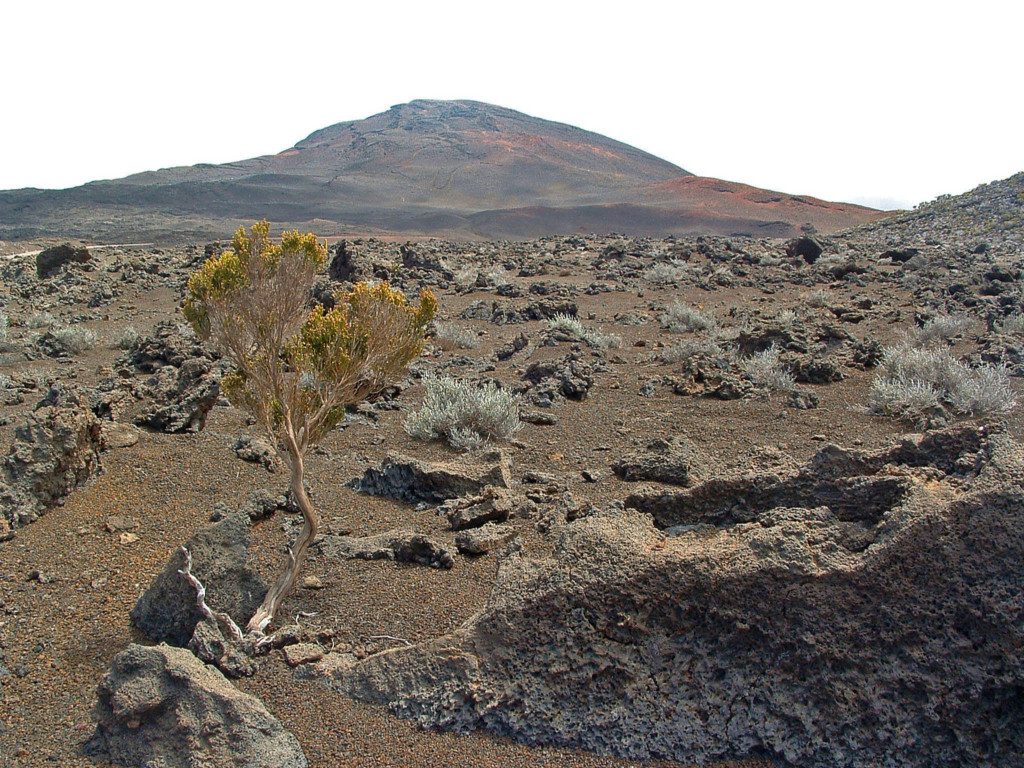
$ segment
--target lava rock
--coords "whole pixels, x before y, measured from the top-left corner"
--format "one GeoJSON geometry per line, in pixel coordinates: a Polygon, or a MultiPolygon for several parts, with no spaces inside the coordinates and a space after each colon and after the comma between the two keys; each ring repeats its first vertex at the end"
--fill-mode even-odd
{"type": "Polygon", "coordinates": [[[0,515],[8,522],[10,530],[35,520],[49,508],[61,502],[71,490],[95,477],[102,469],[100,454],[105,447],[101,423],[77,391],[59,385],[51,388],[22,425],[15,429],[14,440],[8,453],[0,465],[0,515]]]}
{"type": "Polygon", "coordinates": [[[316,544],[326,556],[347,559],[377,560],[382,559],[420,564],[442,569],[450,569],[454,562],[450,553],[443,547],[426,536],[410,530],[397,530],[364,537],[327,535],[316,544]]]}
{"type": "Polygon", "coordinates": [[[116,656],[100,684],[95,714],[97,729],[85,752],[123,766],[160,766],[164,768],[237,768],[241,766],[274,766],[278,768],[306,768],[308,764],[298,742],[257,698],[237,690],[223,675],[186,650],[163,645],[148,647],[133,644],[116,656]]]}
{"type": "Polygon", "coordinates": [[[427,462],[393,453],[389,454],[378,468],[368,468],[363,477],[354,479],[348,483],[348,487],[373,495],[387,496],[413,503],[423,502],[436,503],[462,496],[478,494],[487,486],[510,487],[510,461],[503,453],[493,451],[482,454],[479,461],[427,462]]]}
{"type": "Polygon", "coordinates": [[[62,270],[65,265],[72,264],[87,264],[92,260],[92,256],[86,247],[82,246],[77,247],[67,243],[42,250],[36,257],[36,271],[39,279],[48,279],[62,270]]]}
{"type": "MultiPolygon", "coordinates": [[[[248,516],[240,513],[231,515],[199,532],[185,544],[193,558],[192,573],[207,589],[206,601],[212,610],[226,613],[242,627],[255,612],[267,591],[267,587],[257,573],[247,565],[250,531],[248,516]]],[[[173,553],[164,569],[157,575],[131,611],[131,618],[134,625],[151,639],[183,647],[189,643],[197,624],[204,619],[196,605],[196,590],[180,573],[185,561],[183,553],[179,547],[173,553]]]]}
{"type": "Polygon", "coordinates": [[[822,254],[824,249],[821,243],[816,239],[809,237],[794,238],[787,242],[786,247],[787,256],[791,258],[801,258],[808,264],[814,264],[822,254]]]}
{"type": "Polygon", "coordinates": [[[481,527],[462,531],[457,534],[455,541],[456,547],[460,553],[472,556],[480,556],[506,544],[514,539],[517,535],[515,529],[511,526],[488,523],[481,527]]]}
{"type": "Polygon", "coordinates": [[[451,529],[457,531],[480,526],[490,522],[503,522],[512,517],[532,517],[536,505],[527,499],[504,488],[486,487],[482,494],[454,499],[444,502],[438,509],[439,514],[447,519],[451,529]]]}
{"type": "Polygon", "coordinates": [[[348,664],[322,668],[323,680],[351,696],[383,705],[426,728],[482,729],[533,744],[559,744],[636,759],[655,757],[695,763],[769,755],[806,768],[961,765],[1018,766],[1024,761],[1024,704],[1020,696],[1024,667],[1020,598],[1024,585],[1024,449],[1007,437],[968,430],[905,439],[893,448],[869,454],[828,446],[802,471],[845,491],[830,498],[800,497],[793,483],[775,499],[746,497],[780,488],[777,478],[702,494],[702,506],[717,505],[722,515],[678,515],[692,520],[666,537],[644,513],[608,507],[566,526],[552,558],[539,563],[514,554],[505,561],[495,589],[483,610],[450,635],[348,664]],[[935,483],[949,483],[949,492],[935,491],[935,483]]]}
{"type": "Polygon", "coordinates": [[[647,445],[644,451],[631,454],[615,461],[612,465],[613,472],[621,478],[628,481],[650,480],[683,486],[690,486],[707,474],[706,459],[693,443],[683,436],[677,436],[668,440],[658,439],[647,445]]]}

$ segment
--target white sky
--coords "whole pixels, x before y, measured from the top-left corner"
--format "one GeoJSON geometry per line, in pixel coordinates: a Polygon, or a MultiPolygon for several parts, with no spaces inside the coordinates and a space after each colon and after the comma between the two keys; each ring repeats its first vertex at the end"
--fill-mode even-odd
{"type": "Polygon", "coordinates": [[[315,130],[337,122],[360,119],[416,98],[480,100],[573,125],[637,146],[693,172],[796,194],[888,206],[912,204],[1024,171],[1024,3],[1008,0],[959,3],[862,0],[858,2],[557,2],[344,2],[180,1],[166,3],[52,0],[44,3],[10,1],[0,7],[0,190],[28,186],[60,188],[162,167],[231,161],[284,150],[315,130]]]}

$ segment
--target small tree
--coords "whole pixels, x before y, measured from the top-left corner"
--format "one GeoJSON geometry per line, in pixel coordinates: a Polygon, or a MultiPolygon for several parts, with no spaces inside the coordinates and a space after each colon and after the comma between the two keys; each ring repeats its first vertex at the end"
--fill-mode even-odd
{"type": "Polygon", "coordinates": [[[349,294],[336,296],[336,306],[328,311],[319,305],[310,309],[312,285],[326,265],[327,249],[311,234],[283,233],[280,246],[270,242],[268,221],[253,224],[248,235],[241,227],[233,238],[232,249],[206,262],[190,279],[183,312],[201,339],[212,339],[235,369],[222,379],[222,389],[232,403],[257,417],[290,472],[290,494],[303,515],[303,528],[283,570],[246,628],[247,633],[262,634],[293,585],[321,522],[304,489],[304,459],[310,448],[339,423],[348,407],[378,392],[403,373],[409,363],[420,354],[426,329],[438,307],[431,292],[422,290],[418,306],[410,306],[404,294],[383,282],[372,287],[361,282],[349,294]]]}

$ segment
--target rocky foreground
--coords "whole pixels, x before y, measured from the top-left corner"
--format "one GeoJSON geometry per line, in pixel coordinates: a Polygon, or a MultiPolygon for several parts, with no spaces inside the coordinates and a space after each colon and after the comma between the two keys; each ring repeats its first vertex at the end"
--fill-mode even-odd
{"type": "Polygon", "coordinates": [[[409,378],[353,411],[310,460],[310,493],[326,519],[298,589],[288,600],[272,643],[246,654],[196,608],[194,589],[182,577],[185,543],[212,607],[244,622],[299,527],[271,446],[218,392],[223,363],[191,336],[176,314],[185,279],[218,246],[47,252],[0,262],[4,323],[0,361],[0,438],[10,446],[0,474],[0,753],[10,765],[189,765],[431,765],[438,764],[623,766],[653,758],[683,764],[842,766],[1020,765],[1024,751],[1022,643],[1022,423],[1016,403],[1024,359],[1020,251],[1014,235],[936,239],[931,224],[797,239],[566,237],[526,243],[340,242],[315,299],[329,303],[333,289],[359,279],[387,279],[411,292],[428,285],[439,294],[442,315],[409,378]],[[429,383],[446,376],[515,395],[520,430],[467,451],[409,434],[429,383]]]}

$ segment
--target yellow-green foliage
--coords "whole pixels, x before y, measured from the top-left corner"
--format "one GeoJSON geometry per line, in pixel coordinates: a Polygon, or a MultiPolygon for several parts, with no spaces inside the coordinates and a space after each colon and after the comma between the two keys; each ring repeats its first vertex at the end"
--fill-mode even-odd
{"type": "Polygon", "coordinates": [[[280,246],[269,241],[269,225],[265,220],[235,234],[231,250],[209,261],[189,279],[184,315],[202,338],[213,338],[236,369],[222,379],[222,389],[232,403],[257,415],[271,435],[283,439],[282,427],[300,443],[300,453],[334,427],[343,416],[345,407],[369,396],[402,374],[407,365],[421,353],[426,331],[438,308],[434,295],[424,289],[417,305],[410,305],[405,295],[384,282],[376,285],[358,284],[349,293],[336,295],[336,307],[326,311],[321,305],[309,310],[309,287],[326,263],[326,248],[311,234],[284,232],[280,246]]]}
{"type": "Polygon", "coordinates": [[[326,265],[327,249],[312,233],[300,235],[298,231],[283,232],[280,245],[273,244],[269,237],[269,222],[265,220],[253,224],[248,235],[242,226],[234,234],[231,251],[226,251],[206,262],[188,281],[188,293],[184,305],[184,315],[201,338],[208,338],[210,331],[208,305],[212,302],[221,302],[249,286],[254,280],[272,275],[280,266],[283,256],[299,257],[304,265],[313,272],[321,272],[326,265]]]}

